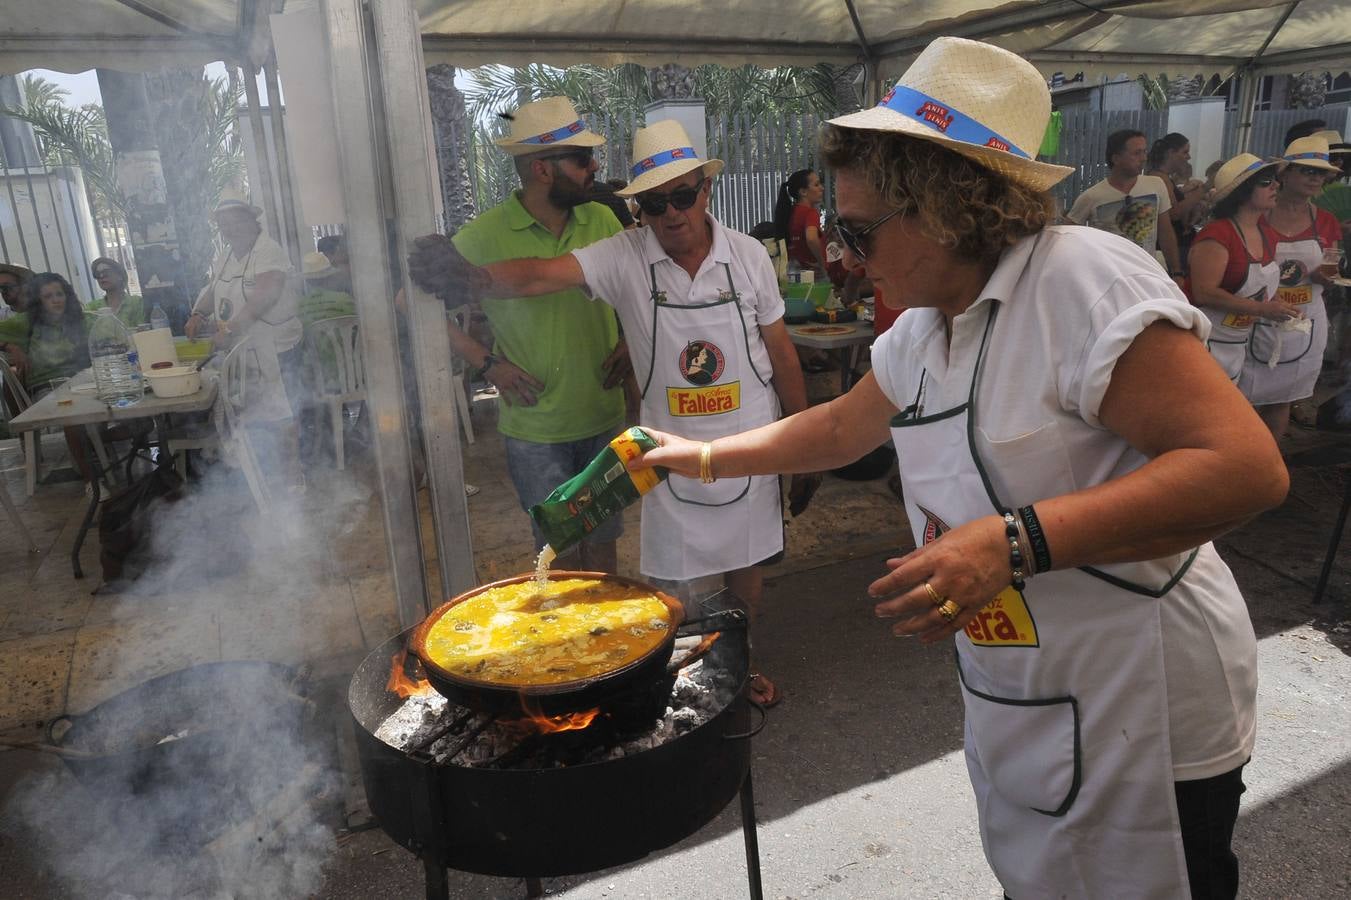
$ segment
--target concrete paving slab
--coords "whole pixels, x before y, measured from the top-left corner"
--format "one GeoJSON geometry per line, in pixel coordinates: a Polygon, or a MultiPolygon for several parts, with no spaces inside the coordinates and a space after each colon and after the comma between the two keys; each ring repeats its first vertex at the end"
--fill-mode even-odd
{"type": "Polygon", "coordinates": [[[65,708],[76,635],[73,629],[47,634],[39,634],[0,642],[0,730],[50,718],[65,708]]]}
{"type": "Polygon", "coordinates": [[[83,712],[105,699],[151,678],[199,663],[222,659],[219,621],[213,611],[183,610],[164,615],[127,618],[112,623],[85,625],[76,633],[75,652],[71,669],[68,708],[71,712],[83,712]]]}

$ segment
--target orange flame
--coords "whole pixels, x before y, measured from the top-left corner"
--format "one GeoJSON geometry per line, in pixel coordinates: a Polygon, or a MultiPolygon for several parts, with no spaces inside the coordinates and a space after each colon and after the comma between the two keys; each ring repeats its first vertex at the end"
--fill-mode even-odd
{"type": "Polygon", "coordinates": [[[528,730],[533,730],[541,734],[549,734],[567,731],[581,730],[589,727],[601,710],[595,708],[579,712],[555,716],[544,715],[537,703],[525,695],[520,695],[521,708],[526,714],[526,718],[519,721],[528,730]]]}
{"type": "Polygon", "coordinates": [[[402,699],[406,699],[412,696],[421,696],[431,693],[434,689],[428,681],[421,679],[414,680],[408,677],[405,671],[406,650],[401,650],[393,655],[390,673],[386,686],[386,690],[395,693],[402,699]]]}

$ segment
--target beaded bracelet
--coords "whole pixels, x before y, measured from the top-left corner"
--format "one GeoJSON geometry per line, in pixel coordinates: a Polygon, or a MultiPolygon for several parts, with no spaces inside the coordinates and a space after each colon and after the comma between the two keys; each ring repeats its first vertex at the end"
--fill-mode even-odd
{"type": "Polygon", "coordinates": [[[1014,589],[1020,591],[1024,590],[1026,573],[1024,568],[1025,562],[1019,537],[1018,521],[1011,510],[1006,509],[1002,513],[1005,525],[1005,532],[1010,548],[1010,564],[1012,572],[1011,584],[1014,589]]]}
{"type": "Polygon", "coordinates": [[[1048,544],[1041,524],[1033,507],[1029,505],[1018,509],[1018,517],[1025,526],[1026,530],[1027,546],[1030,548],[1035,561],[1035,572],[1045,572],[1051,570],[1052,562],[1048,544]]]}

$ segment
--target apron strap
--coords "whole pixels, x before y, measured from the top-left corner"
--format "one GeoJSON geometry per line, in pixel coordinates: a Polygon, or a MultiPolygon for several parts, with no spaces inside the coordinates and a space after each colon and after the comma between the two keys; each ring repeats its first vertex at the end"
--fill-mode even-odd
{"type": "Polygon", "coordinates": [[[742,328],[747,362],[750,369],[762,386],[768,385],[768,380],[761,375],[756,368],[749,344],[749,335],[744,315],[740,307],[740,295],[733,283],[729,263],[722,263],[730,290],[732,301],[735,305],[742,328]]]}

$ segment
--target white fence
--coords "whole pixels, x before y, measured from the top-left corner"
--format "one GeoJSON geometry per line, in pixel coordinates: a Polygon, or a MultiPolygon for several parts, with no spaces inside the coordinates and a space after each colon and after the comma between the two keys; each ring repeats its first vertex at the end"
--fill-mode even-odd
{"type": "MultiPolygon", "coordinates": [[[[1321,119],[1327,122],[1327,127],[1345,135],[1350,104],[1337,104],[1315,109],[1272,110],[1258,111],[1253,114],[1252,131],[1249,142],[1249,152],[1262,157],[1281,155],[1285,150],[1284,133],[1294,124],[1312,119],[1321,119]]],[[[1234,155],[1236,151],[1239,116],[1232,112],[1226,116],[1224,141],[1224,155],[1226,159],[1234,155]]]]}

